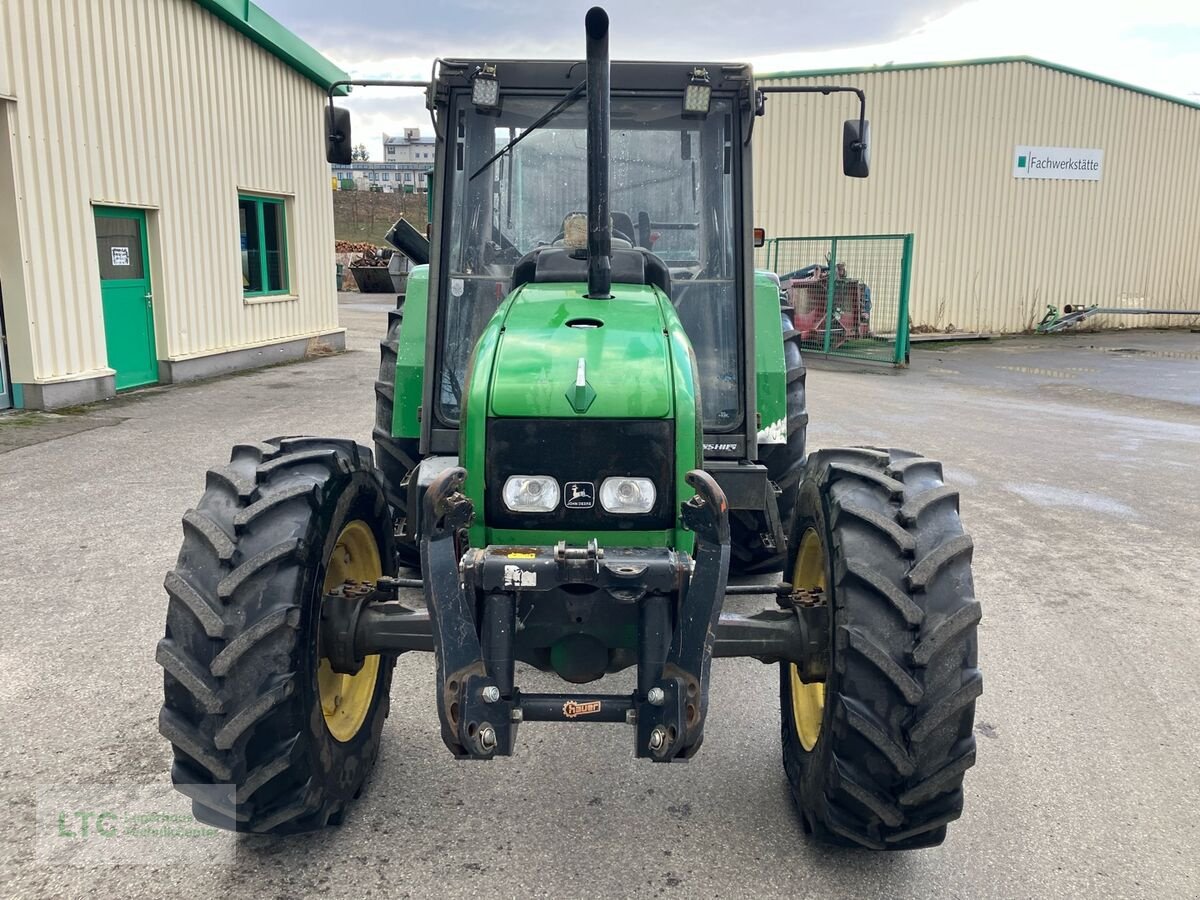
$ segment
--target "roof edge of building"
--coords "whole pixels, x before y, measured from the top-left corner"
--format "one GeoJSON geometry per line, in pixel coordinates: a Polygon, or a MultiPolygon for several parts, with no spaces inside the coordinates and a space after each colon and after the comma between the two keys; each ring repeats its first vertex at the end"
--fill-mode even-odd
{"type": "Polygon", "coordinates": [[[1200,103],[1071,67],[1024,55],[957,60],[892,64],[868,66],[772,72],[755,76],[756,81],[863,74],[1013,63],[1023,63],[1082,78],[1193,109],[1200,109],[1200,103]]]}
{"type": "MultiPolygon", "coordinates": [[[[299,73],[327,91],[336,82],[349,79],[348,74],[249,0],[194,0],[200,7],[221,20],[299,73]]],[[[347,93],[343,88],[338,90],[339,95],[347,93]]]]}

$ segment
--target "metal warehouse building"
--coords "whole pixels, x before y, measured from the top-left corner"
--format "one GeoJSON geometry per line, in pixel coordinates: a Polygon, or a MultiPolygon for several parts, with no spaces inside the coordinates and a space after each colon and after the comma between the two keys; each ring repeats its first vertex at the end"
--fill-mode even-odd
{"type": "MultiPolygon", "coordinates": [[[[910,302],[913,324],[968,331],[1016,332],[1036,324],[1049,304],[1196,309],[1200,306],[1200,117],[1198,105],[1034,59],[1006,58],[954,63],[789,73],[759,77],[764,84],[840,84],[865,89],[872,128],[872,173],[867,180],[840,177],[841,120],[857,115],[857,104],[846,95],[773,95],[756,127],[755,189],[756,221],[773,236],[914,233],[910,302]]],[[[1121,316],[1097,320],[1109,325],[1159,325],[1173,323],[1169,317],[1121,316]]]]}
{"type": "Polygon", "coordinates": [[[322,105],[328,85],[346,75],[246,0],[5,0],[0,6],[0,295],[7,360],[0,359],[0,405],[52,408],[103,398],[128,387],[189,379],[303,355],[314,340],[340,347],[332,257],[334,234],[328,170],[324,153],[322,105]]]}

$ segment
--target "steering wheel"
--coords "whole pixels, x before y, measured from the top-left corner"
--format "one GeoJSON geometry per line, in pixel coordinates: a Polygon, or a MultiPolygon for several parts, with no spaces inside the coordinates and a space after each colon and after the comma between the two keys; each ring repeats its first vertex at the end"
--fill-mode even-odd
{"type": "Polygon", "coordinates": [[[683,299],[690,293],[690,288],[695,287],[694,282],[708,277],[712,274],[710,265],[698,272],[695,277],[684,281],[674,281],[672,285],[672,296],[671,300],[672,304],[676,310],[680,310],[683,299]]]}
{"type": "MultiPolygon", "coordinates": [[[[672,303],[676,310],[680,309],[682,301],[689,292],[689,288],[694,287],[694,282],[717,275],[717,270],[720,264],[719,255],[715,253],[710,255],[709,262],[691,279],[673,292],[672,303]]],[[[716,210],[712,209],[711,224],[714,233],[716,233],[718,226],[716,210]]]]}

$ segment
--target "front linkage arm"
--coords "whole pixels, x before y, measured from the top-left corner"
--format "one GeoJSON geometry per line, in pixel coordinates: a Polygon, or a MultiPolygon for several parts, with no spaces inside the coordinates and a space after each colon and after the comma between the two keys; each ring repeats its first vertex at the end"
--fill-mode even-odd
{"type": "Polygon", "coordinates": [[[504,698],[496,679],[489,676],[477,628],[474,606],[463,589],[457,551],[460,533],[471,521],[474,514],[471,502],[460,492],[467,473],[460,467],[447,469],[435,478],[425,494],[420,548],[422,569],[425,574],[425,592],[432,625],[436,658],[437,700],[443,741],[456,757],[488,758],[511,754],[516,735],[511,696],[504,698]]]}
{"type": "MultiPolygon", "coordinates": [[[[695,563],[689,585],[680,600],[678,619],[658,681],[637,706],[636,754],[659,762],[690,758],[701,746],[708,702],[710,669],[717,628],[726,587],[730,555],[730,534],[727,499],[716,481],[703,470],[691,470],[685,478],[697,494],[681,506],[683,523],[696,534],[695,563]]],[[[649,680],[644,659],[639,674],[639,685],[649,680]]]]}

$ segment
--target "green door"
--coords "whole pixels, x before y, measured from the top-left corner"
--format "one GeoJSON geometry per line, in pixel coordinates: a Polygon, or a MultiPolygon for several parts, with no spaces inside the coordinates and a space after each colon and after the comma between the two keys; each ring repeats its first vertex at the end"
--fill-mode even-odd
{"type": "Polygon", "coordinates": [[[0,410],[10,409],[13,404],[12,399],[12,393],[7,366],[7,348],[4,330],[3,297],[2,288],[0,288],[0,410]]]}
{"type": "Polygon", "coordinates": [[[153,383],[158,381],[150,274],[148,260],[145,213],[141,210],[97,207],[95,211],[97,244],[108,364],[116,372],[115,381],[117,391],[153,383]]]}

